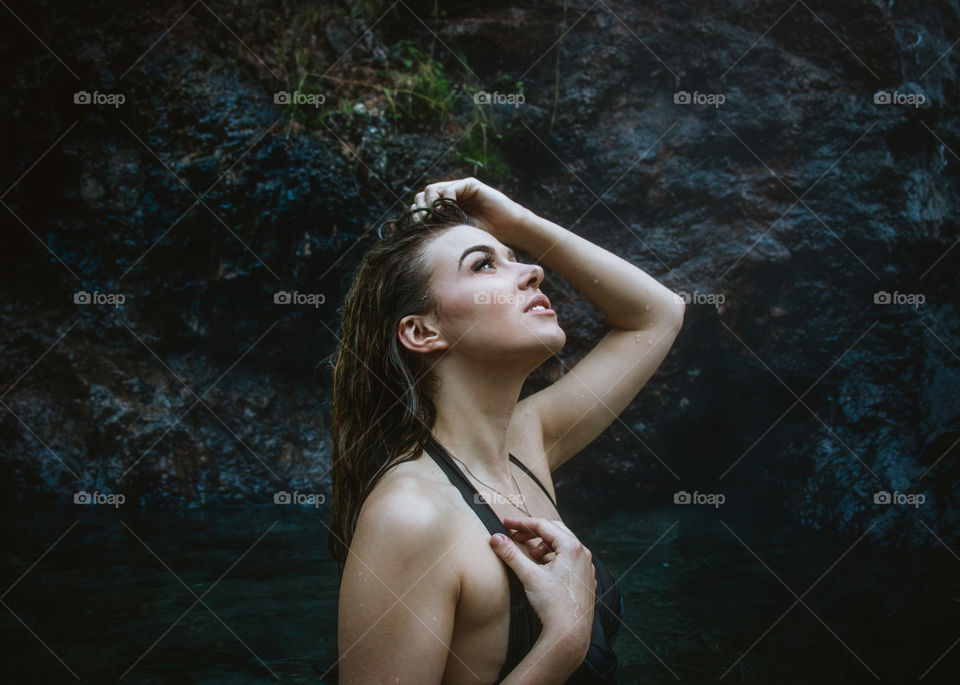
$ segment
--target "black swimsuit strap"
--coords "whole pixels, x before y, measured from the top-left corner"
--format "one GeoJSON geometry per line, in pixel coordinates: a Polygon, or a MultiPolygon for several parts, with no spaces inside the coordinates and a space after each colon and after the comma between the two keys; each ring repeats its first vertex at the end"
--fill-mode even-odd
{"type": "MultiPolygon", "coordinates": [[[[617,665],[616,657],[609,648],[609,642],[617,631],[614,623],[619,624],[622,611],[622,600],[611,573],[598,561],[594,563],[597,582],[596,597],[590,647],[586,658],[571,681],[581,678],[602,678],[616,671],[617,665]],[[602,614],[601,607],[607,612],[602,614]]],[[[510,613],[507,657],[496,683],[503,680],[529,652],[542,630],[542,624],[530,605],[522,585],[515,573],[506,565],[510,595],[510,613]]],[[[511,537],[496,513],[484,499],[455,463],[452,456],[431,434],[426,441],[426,451],[441,468],[472,510],[476,513],[491,534],[498,533],[511,537]]],[[[553,498],[536,476],[511,453],[509,458],[534,480],[553,503],[553,498]]]]}
{"type": "Polygon", "coordinates": [[[526,473],[543,491],[554,506],[555,510],[557,507],[556,502],[538,478],[518,459],[514,455],[510,454],[510,459],[526,473]]]}
{"type": "MultiPolygon", "coordinates": [[[[507,570],[510,601],[509,631],[507,656],[498,678],[497,683],[503,680],[529,652],[542,630],[542,624],[530,605],[520,580],[506,562],[502,562],[507,570]]],[[[491,535],[495,533],[504,534],[508,539],[512,537],[490,505],[480,497],[478,492],[455,463],[451,455],[431,434],[426,441],[426,451],[445,473],[450,481],[459,491],[469,507],[477,514],[491,535]]]]}
{"type": "Polygon", "coordinates": [[[451,482],[460,492],[466,502],[475,512],[491,534],[501,533],[510,538],[510,534],[492,508],[481,499],[479,499],[479,493],[454,462],[449,452],[431,435],[427,441],[426,450],[445,473],[451,482]]]}

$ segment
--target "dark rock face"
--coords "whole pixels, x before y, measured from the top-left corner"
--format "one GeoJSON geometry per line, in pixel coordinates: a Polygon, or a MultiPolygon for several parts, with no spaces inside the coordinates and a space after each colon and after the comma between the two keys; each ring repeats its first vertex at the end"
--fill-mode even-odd
{"type": "MultiPolygon", "coordinates": [[[[957,187],[960,145],[956,67],[960,4],[845,2],[668,3],[655,8],[623,3],[589,6],[445,3],[443,16],[433,16],[433,3],[325,5],[311,9],[257,2],[210,3],[168,10],[103,3],[66,6],[48,2],[10,5],[19,19],[3,22],[4,225],[0,431],[0,473],[8,498],[68,497],[75,489],[121,490],[131,501],[265,500],[276,489],[327,488],[329,355],[334,351],[338,305],[374,227],[406,206],[427,182],[475,174],[540,213],[631,261],[689,300],[684,328],[670,357],[626,412],[585,453],[554,475],[571,509],[611,489],[641,506],[667,505],[677,490],[724,492],[730,507],[903,547],[957,542],[956,488],[960,450],[957,187]],[[523,104],[474,104],[471,91],[523,94],[523,104]],[[323,304],[275,304],[279,291],[323,295],[323,304]],[[326,102],[283,102],[279,92],[323,93],[326,102]],[[874,503],[880,491],[891,493],[891,505],[874,503]]],[[[560,377],[606,330],[597,310],[555,274],[543,286],[557,306],[569,344],[529,380],[533,391],[560,377]]]]}

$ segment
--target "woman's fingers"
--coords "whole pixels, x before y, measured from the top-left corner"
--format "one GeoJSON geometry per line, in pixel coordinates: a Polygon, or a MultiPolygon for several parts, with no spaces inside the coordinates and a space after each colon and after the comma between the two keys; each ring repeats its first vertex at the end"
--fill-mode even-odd
{"type": "Polygon", "coordinates": [[[431,207],[433,202],[440,197],[446,197],[457,201],[461,194],[470,194],[472,179],[455,179],[457,180],[439,182],[427,185],[422,192],[417,195],[417,201],[414,203],[419,206],[431,207]]]}
{"type": "Polygon", "coordinates": [[[537,581],[537,572],[538,564],[526,556],[512,540],[500,533],[489,537],[489,543],[504,562],[510,566],[524,585],[528,587],[536,586],[537,581]]]}
{"type": "Polygon", "coordinates": [[[433,203],[436,199],[442,195],[435,183],[434,185],[427,186],[424,192],[425,194],[425,202],[427,207],[432,207],[433,203]]]}
{"type": "MultiPolygon", "coordinates": [[[[513,538],[518,540],[525,541],[534,538],[540,537],[539,533],[533,530],[518,530],[516,531],[511,531],[513,538]]],[[[550,520],[553,524],[570,535],[576,537],[574,533],[560,520],[550,520]]]]}
{"type": "Polygon", "coordinates": [[[534,532],[526,531],[514,531],[511,531],[511,538],[519,545],[523,545],[526,549],[528,554],[531,558],[539,563],[545,563],[551,559],[544,559],[549,554],[555,554],[553,549],[534,532]]]}
{"type": "Polygon", "coordinates": [[[538,537],[532,539],[528,536],[523,539],[519,539],[515,530],[511,538],[517,545],[523,549],[526,555],[539,564],[545,564],[552,560],[555,556],[554,550],[545,542],[538,537]]]}
{"type": "Polygon", "coordinates": [[[556,522],[534,517],[516,518],[508,517],[502,519],[504,524],[508,529],[512,528],[527,533],[533,533],[535,537],[541,537],[555,552],[561,545],[565,545],[570,534],[566,527],[561,528],[555,525],[556,522]]]}
{"type": "Polygon", "coordinates": [[[417,204],[412,204],[409,209],[414,212],[412,215],[412,220],[415,222],[420,222],[422,219],[422,212],[413,211],[417,209],[417,204]]]}
{"type": "Polygon", "coordinates": [[[530,550],[530,555],[535,561],[542,562],[547,555],[553,553],[553,550],[546,543],[542,541],[531,549],[530,550]]]}
{"type": "Polygon", "coordinates": [[[463,178],[434,184],[438,191],[447,196],[456,199],[463,195],[470,196],[475,190],[472,184],[475,179],[469,178],[463,178]]]}
{"type": "Polygon", "coordinates": [[[540,534],[534,531],[521,529],[520,530],[510,529],[512,539],[518,542],[526,542],[530,540],[540,538],[540,534]]]}

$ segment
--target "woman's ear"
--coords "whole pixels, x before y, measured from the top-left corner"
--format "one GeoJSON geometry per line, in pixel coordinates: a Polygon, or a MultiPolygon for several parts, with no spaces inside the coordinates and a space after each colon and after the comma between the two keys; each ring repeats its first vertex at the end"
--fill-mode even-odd
{"type": "Polygon", "coordinates": [[[449,345],[440,331],[429,318],[421,315],[409,315],[402,318],[398,325],[398,337],[402,345],[412,351],[425,354],[439,350],[447,349],[449,345]]]}

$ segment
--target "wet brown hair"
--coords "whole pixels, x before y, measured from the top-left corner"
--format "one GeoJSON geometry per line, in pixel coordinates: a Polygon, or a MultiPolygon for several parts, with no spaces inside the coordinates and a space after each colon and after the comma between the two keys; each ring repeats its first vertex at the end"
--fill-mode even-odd
{"type": "Polygon", "coordinates": [[[445,230],[458,225],[474,225],[461,207],[452,199],[436,198],[431,207],[405,211],[399,218],[386,222],[378,232],[378,239],[362,258],[341,308],[339,341],[333,375],[332,408],[332,518],[328,546],[337,563],[341,577],[362,503],[385,472],[397,464],[417,458],[423,450],[437,414],[432,400],[438,380],[422,357],[403,346],[398,339],[398,324],[404,316],[439,312],[430,288],[431,268],[424,254],[427,244],[445,230]]]}

